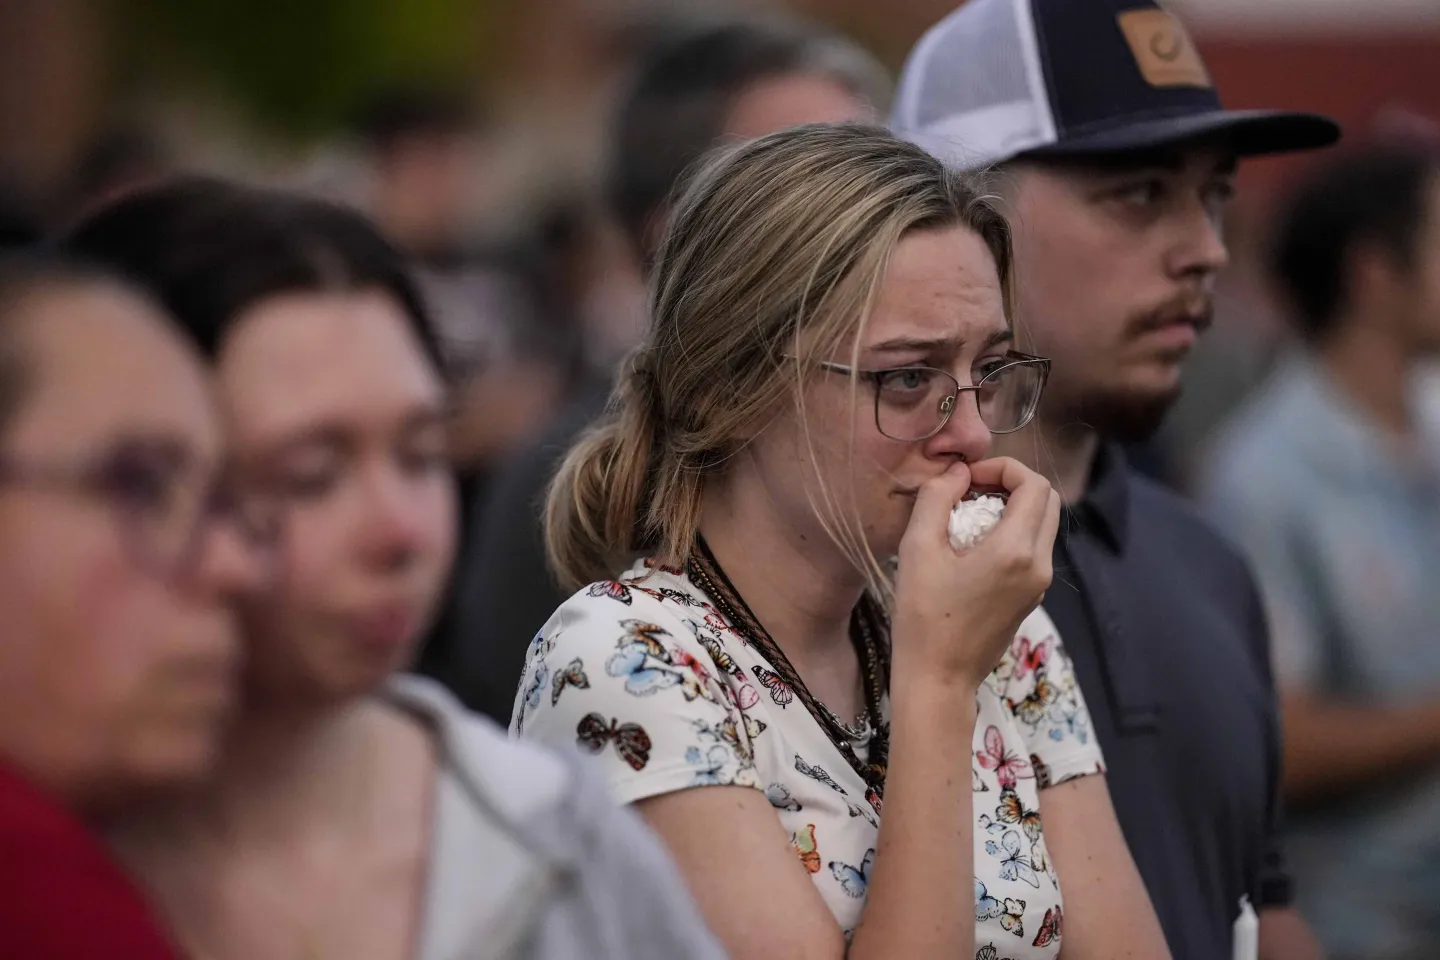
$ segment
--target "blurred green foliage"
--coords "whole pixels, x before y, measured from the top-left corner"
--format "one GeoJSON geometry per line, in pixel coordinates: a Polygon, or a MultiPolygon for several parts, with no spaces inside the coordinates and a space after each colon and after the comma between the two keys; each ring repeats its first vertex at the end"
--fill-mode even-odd
{"type": "Polygon", "coordinates": [[[479,76],[486,36],[494,14],[495,0],[115,0],[112,7],[121,88],[142,89],[196,83],[212,87],[280,135],[301,138],[325,134],[348,121],[369,96],[388,86],[427,87],[463,84],[479,76]]]}

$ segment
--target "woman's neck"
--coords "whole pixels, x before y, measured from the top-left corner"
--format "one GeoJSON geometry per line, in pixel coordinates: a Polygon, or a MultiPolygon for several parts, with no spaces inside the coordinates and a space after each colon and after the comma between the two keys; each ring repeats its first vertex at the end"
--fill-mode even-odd
{"type": "Polygon", "coordinates": [[[849,649],[849,619],[865,588],[865,579],[815,523],[802,529],[780,517],[758,477],[742,469],[708,492],[702,513],[700,532],[723,570],[752,612],[801,673],[805,673],[804,664],[827,661],[837,648],[849,649]]]}
{"type": "Polygon", "coordinates": [[[364,698],[340,705],[246,706],[223,748],[220,764],[208,782],[190,797],[180,818],[185,826],[222,843],[286,844],[318,825],[339,829],[356,828],[358,814],[346,817],[374,787],[385,711],[373,699],[364,698]]]}

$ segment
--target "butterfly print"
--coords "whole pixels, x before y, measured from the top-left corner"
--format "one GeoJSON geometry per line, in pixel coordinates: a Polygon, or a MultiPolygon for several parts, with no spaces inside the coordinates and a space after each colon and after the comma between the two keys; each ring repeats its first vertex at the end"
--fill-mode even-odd
{"type": "Polygon", "coordinates": [[[687,763],[698,768],[695,776],[694,785],[700,786],[715,785],[724,785],[731,782],[731,777],[722,773],[730,760],[730,751],[723,745],[717,744],[702,753],[701,749],[694,746],[687,748],[685,756],[687,763]]]}
{"type": "Polygon", "coordinates": [[[821,867],[821,858],[818,852],[814,832],[816,827],[812,824],[808,824],[804,829],[791,835],[791,847],[796,852],[805,868],[811,874],[818,873],[821,867]]]}
{"type": "Polygon", "coordinates": [[[828,865],[831,872],[846,894],[853,898],[863,898],[867,891],[869,878],[875,858],[875,849],[871,848],[866,853],[859,868],[837,861],[831,861],[828,865]]]}
{"type": "Polygon", "coordinates": [[[1054,889],[1059,890],[1058,876],[1050,865],[1046,852],[1041,842],[1037,840],[1031,846],[1031,860],[1037,872],[1045,875],[1050,881],[1054,889]]]}
{"type": "Polygon", "coordinates": [[[998,845],[993,839],[985,842],[986,853],[1001,859],[1000,872],[1002,879],[1013,881],[1022,881],[1038,889],[1039,885],[1038,875],[1031,859],[1022,855],[1020,835],[1015,831],[1007,831],[998,845]]]}
{"type": "Polygon", "coordinates": [[[972,767],[972,792],[988,792],[990,788],[984,782],[979,772],[972,767]]]}
{"type": "Polygon", "coordinates": [[[878,827],[878,821],[873,814],[861,806],[847,800],[848,813],[851,818],[862,818],[869,824],[874,827],[878,827]]]}
{"type": "Polygon", "coordinates": [[[657,570],[662,573],[668,574],[672,576],[681,576],[684,571],[678,567],[670,565],[662,564],[653,558],[645,558],[643,562],[645,567],[650,570],[657,570]]]}
{"type": "Polygon", "coordinates": [[[1016,754],[1007,751],[1001,733],[995,725],[989,725],[984,736],[984,749],[976,752],[976,758],[984,769],[994,771],[1002,788],[1013,788],[1019,778],[1029,778],[1033,776],[1029,762],[1016,754]]]}
{"type": "Polygon", "coordinates": [[[1022,636],[1018,640],[1014,650],[1014,664],[1012,675],[1013,679],[1019,679],[1044,668],[1049,659],[1051,643],[1049,639],[1040,642],[1032,647],[1030,639],[1022,636]]]}
{"type": "Polygon", "coordinates": [[[874,787],[869,787],[866,792],[865,797],[873,809],[876,815],[880,815],[882,811],[883,799],[875,789],[874,787]]]}
{"type": "Polygon", "coordinates": [[[999,951],[993,943],[982,946],[978,949],[976,955],[975,960],[1002,960],[999,955],[999,951]]]}
{"type": "Polygon", "coordinates": [[[739,726],[733,717],[728,717],[716,728],[720,739],[730,745],[735,751],[737,755],[748,761],[753,761],[753,740],[767,728],[764,722],[743,714],[741,715],[745,730],[744,740],[739,736],[739,726]]]}
{"type": "Polygon", "coordinates": [[[795,758],[795,767],[797,771],[828,786],[842,795],[848,796],[847,791],[837,782],[821,767],[817,765],[813,766],[807,763],[797,754],[795,758]]]}
{"type": "Polygon", "coordinates": [[[1006,898],[1002,901],[997,898],[988,895],[985,885],[978,879],[974,881],[976,906],[975,913],[977,922],[993,919],[999,919],[1003,928],[1018,937],[1023,937],[1023,916],[1026,905],[1024,900],[1006,898]]]}
{"type": "Polygon", "coordinates": [[[1001,835],[1008,829],[1006,823],[994,821],[989,815],[983,814],[979,816],[978,825],[987,833],[997,836],[1001,835]]]}
{"type": "MultiPolygon", "coordinates": [[[[767,799],[774,808],[791,812],[800,812],[803,808],[802,804],[791,796],[789,789],[782,783],[771,783],[766,787],[765,792],[767,799]]],[[[812,872],[818,872],[818,861],[817,866],[812,872]]]]}
{"type": "Polygon", "coordinates": [[[1056,689],[1043,673],[1036,674],[1036,683],[1031,693],[1018,702],[1007,698],[1007,704],[1016,717],[1027,726],[1034,727],[1044,720],[1050,707],[1057,695],[1056,689]]]}
{"type": "Polygon", "coordinates": [[[794,692],[788,683],[776,673],[759,665],[753,665],[752,670],[760,683],[769,689],[773,701],[782,708],[787,706],[794,700],[794,692]]]}
{"type": "Polygon", "coordinates": [[[625,638],[621,642],[627,641],[644,645],[651,656],[670,662],[669,652],[661,638],[670,636],[669,631],[658,625],[635,619],[624,619],[618,623],[626,632],[625,638]]]}
{"type": "Polygon", "coordinates": [[[628,606],[632,604],[631,587],[614,580],[598,582],[590,585],[586,594],[591,597],[606,597],[620,602],[628,606]]]}
{"type": "Polygon", "coordinates": [[[525,706],[527,710],[536,710],[540,705],[543,691],[549,678],[549,668],[542,663],[537,667],[526,690],[524,697],[525,706]]]}
{"type": "Polygon", "coordinates": [[[1059,904],[1047,910],[1038,933],[1032,945],[1039,947],[1045,947],[1061,941],[1063,921],[1062,909],[1059,904]]]}
{"type": "MultiPolygon", "coordinates": [[[[693,621],[689,621],[691,626],[696,632],[697,639],[706,650],[711,659],[720,670],[739,680],[743,681],[745,677],[744,672],[729,653],[724,650],[719,641],[711,637],[701,635],[693,621]]],[[[753,687],[749,687],[752,693],[754,692],[753,687]]]]}
{"type": "Polygon", "coordinates": [[[1057,742],[1063,739],[1067,730],[1073,736],[1082,744],[1087,743],[1089,736],[1086,714],[1082,711],[1076,698],[1072,695],[1060,698],[1049,712],[1049,719],[1053,725],[1049,732],[1050,739],[1057,742]]]}
{"type": "Polygon", "coordinates": [[[1032,754],[1030,758],[1031,767],[1039,789],[1044,789],[1052,786],[1052,780],[1050,771],[1048,765],[1037,755],[1032,754]]]}
{"type": "Polygon", "coordinates": [[[996,809],[996,818],[1004,824],[1019,825],[1026,836],[1032,843],[1039,839],[1041,832],[1041,814],[1035,810],[1026,810],[1017,792],[1012,787],[1002,790],[999,805],[996,809]]]}
{"type": "Polygon", "coordinates": [[[552,706],[558,705],[562,693],[567,686],[572,686],[578,689],[590,689],[590,683],[583,667],[583,661],[579,658],[574,658],[564,670],[557,671],[553,678],[551,698],[552,706]]]}
{"type": "Polygon", "coordinates": [[[557,632],[554,637],[546,637],[542,629],[532,640],[528,655],[530,659],[538,661],[542,660],[552,652],[562,631],[557,632]]]}
{"type": "Polygon", "coordinates": [[[606,661],[606,673],[612,676],[625,678],[625,689],[634,696],[649,696],[658,690],[680,685],[688,679],[698,693],[694,680],[673,668],[670,655],[659,637],[668,636],[668,632],[659,626],[632,619],[620,621],[626,632],[619,642],[619,649],[606,661]]]}
{"type": "Polygon", "coordinates": [[[670,600],[686,607],[703,607],[703,602],[690,593],[672,588],[662,587],[657,591],[661,598],[670,600]]]}
{"type": "Polygon", "coordinates": [[[592,712],[581,719],[577,727],[577,744],[592,754],[600,754],[608,743],[613,742],[617,753],[633,770],[640,771],[647,765],[652,745],[650,737],[639,724],[628,722],[620,725],[614,718],[607,723],[601,714],[592,712]]]}

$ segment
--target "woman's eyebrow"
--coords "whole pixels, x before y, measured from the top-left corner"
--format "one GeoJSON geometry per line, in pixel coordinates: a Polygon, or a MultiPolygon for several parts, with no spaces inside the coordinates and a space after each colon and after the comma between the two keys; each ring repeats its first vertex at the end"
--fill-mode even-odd
{"type": "MultiPolygon", "coordinates": [[[[959,337],[930,338],[897,337],[864,347],[866,352],[879,353],[918,352],[959,352],[966,344],[965,338],[959,337]]],[[[985,338],[983,348],[987,349],[1014,340],[1013,331],[1005,328],[992,333],[985,338]]]]}

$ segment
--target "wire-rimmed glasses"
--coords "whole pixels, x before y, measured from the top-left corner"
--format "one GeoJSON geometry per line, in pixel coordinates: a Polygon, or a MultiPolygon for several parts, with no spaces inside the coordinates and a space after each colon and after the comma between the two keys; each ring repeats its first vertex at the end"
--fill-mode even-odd
{"type": "Polygon", "coordinates": [[[830,372],[856,377],[874,388],[876,428],[886,437],[905,442],[925,440],[940,432],[953,414],[961,393],[974,393],[981,420],[993,434],[1007,434],[1020,430],[1033,419],[1049,374],[1050,360],[1013,351],[992,362],[974,385],[963,385],[950,373],[923,365],[861,371],[847,365],[824,361],[820,366],[830,372]]]}

